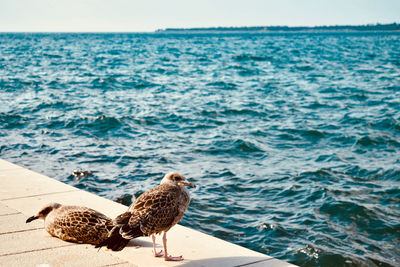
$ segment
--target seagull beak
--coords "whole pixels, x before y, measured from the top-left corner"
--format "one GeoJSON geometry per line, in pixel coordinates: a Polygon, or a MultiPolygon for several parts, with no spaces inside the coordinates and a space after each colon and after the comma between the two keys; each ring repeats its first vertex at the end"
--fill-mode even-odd
{"type": "Polygon", "coordinates": [[[185,180],[185,181],[180,182],[181,185],[186,186],[193,188],[197,187],[192,183],[190,183],[190,182],[185,180]]]}
{"type": "Polygon", "coordinates": [[[26,223],[28,223],[39,218],[39,216],[33,216],[29,217],[26,221],[26,223]]]}

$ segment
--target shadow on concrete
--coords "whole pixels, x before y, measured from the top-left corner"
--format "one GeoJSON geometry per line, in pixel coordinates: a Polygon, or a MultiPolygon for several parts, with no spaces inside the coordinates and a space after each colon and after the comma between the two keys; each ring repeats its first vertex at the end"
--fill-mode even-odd
{"type": "Polygon", "coordinates": [[[151,247],[153,246],[152,242],[141,240],[130,240],[130,241],[127,245],[126,247],[136,247],[134,248],[141,247],[151,247]]]}
{"type": "Polygon", "coordinates": [[[251,267],[253,264],[257,266],[272,266],[276,267],[285,265],[278,265],[274,258],[258,257],[245,256],[243,257],[221,257],[204,259],[198,260],[194,260],[186,259],[187,262],[178,265],[180,266],[208,266],[206,267],[221,266],[221,267],[228,266],[232,267],[234,266],[238,267],[243,266],[247,266],[251,267]],[[270,264],[267,263],[270,261],[270,264]]]}

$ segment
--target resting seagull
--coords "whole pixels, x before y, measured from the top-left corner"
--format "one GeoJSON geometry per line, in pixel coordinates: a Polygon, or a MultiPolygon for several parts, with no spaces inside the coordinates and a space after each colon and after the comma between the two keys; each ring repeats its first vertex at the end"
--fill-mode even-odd
{"type": "Polygon", "coordinates": [[[29,217],[26,221],[27,223],[40,218],[44,220],[45,228],[48,233],[65,241],[97,245],[107,239],[113,227],[112,220],[103,214],[87,207],[71,206],[64,206],[58,203],[50,203],[40,210],[37,215],[29,217]]]}
{"type": "Polygon", "coordinates": [[[184,187],[188,186],[193,188],[196,186],[189,182],[180,174],[176,172],[172,172],[165,175],[160,184],[160,185],[143,193],[137,199],[128,209],[128,211],[120,215],[114,219],[114,227],[111,232],[110,237],[95,247],[107,246],[107,248],[117,251],[121,250],[126,246],[130,239],[142,236],[151,236],[153,242],[154,256],[159,257],[164,256],[165,261],[179,261],[183,260],[183,256],[174,257],[167,254],[167,243],[166,234],[169,229],[179,222],[188,206],[190,202],[189,191],[184,187]],[[155,245],[155,234],[161,234],[163,231],[163,243],[164,251],[157,252],[155,245]]]}

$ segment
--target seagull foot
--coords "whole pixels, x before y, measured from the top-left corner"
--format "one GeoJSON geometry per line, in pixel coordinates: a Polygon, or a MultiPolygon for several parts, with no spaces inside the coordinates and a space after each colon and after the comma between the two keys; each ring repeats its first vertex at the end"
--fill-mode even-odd
{"type": "Polygon", "coordinates": [[[164,257],[165,261],[181,261],[183,260],[183,256],[177,256],[175,257],[167,255],[165,256],[164,257]]]}
{"type": "Polygon", "coordinates": [[[154,252],[154,257],[160,257],[164,256],[164,254],[162,250],[158,252],[154,251],[153,254],[154,252]]]}

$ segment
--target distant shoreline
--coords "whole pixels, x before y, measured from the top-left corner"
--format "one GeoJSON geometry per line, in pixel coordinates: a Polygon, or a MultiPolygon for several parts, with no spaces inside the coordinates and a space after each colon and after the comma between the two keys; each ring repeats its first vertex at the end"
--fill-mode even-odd
{"type": "Polygon", "coordinates": [[[387,31],[400,31],[400,24],[396,23],[386,24],[362,25],[344,25],[322,26],[267,26],[245,27],[214,27],[192,28],[173,28],[159,29],[154,32],[159,33],[181,33],[185,32],[190,33],[196,32],[197,33],[244,33],[268,33],[275,32],[279,33],[286,32],[364,32],[387,31]]]}
{"type": "Polygon", "coordinates": [[[149,35],[156,34],[266,34],[305,33],[303,34],[312,33],[320,34],[329,33],[372,33],[377,32],[400,33],[400,23],[393,23],[391,24],[345,25],[321,26],[265,26],[243,27],[211,27],[189,28],[174,28],[158,29],[154,31],[137,32],[133,31],[110,31],[112,32],[104,31],[105,32],[99,31],[90,32],[82,31],[56,31],[52,32],[42,31],[35,31],[31,32],[27,31],[0,31],[0,34],[11,34],[9,33],[18,34],[151,34],[149,35]]]}

